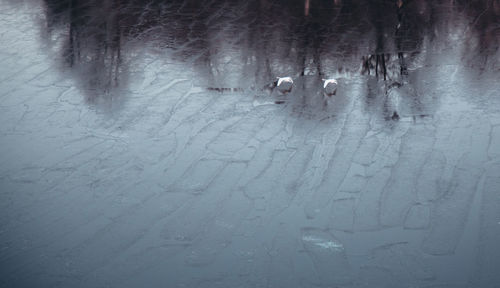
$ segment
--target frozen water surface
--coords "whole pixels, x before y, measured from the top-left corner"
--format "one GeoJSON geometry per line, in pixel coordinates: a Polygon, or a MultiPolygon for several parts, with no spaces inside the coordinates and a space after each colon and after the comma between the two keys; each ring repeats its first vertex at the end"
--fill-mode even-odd
{"type": "Polygon", "coordinates": [[[500,50],[500,4],[498,0],[467,1],[259,0],[243,1],[37,0],[0,0],[0,287],[479,287],[500,287],[500,50]],[[275,87],[276,77],[293,77],[291,92],[275,87]],[[324,92],[322,79],[338,79],[336,95],[324,92]]]}

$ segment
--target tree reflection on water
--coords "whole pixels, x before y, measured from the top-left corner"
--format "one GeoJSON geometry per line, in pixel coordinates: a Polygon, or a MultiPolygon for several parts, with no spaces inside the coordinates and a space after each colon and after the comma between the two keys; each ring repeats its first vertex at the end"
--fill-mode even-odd
{"type": "Polygon", "coordinates": [[[49,31],[63,31],[66,39],[62,53],[70,66],[78,69],[81,81],[87,88],[107,90],[118,85],[127,70],[127,53],[123,53],[123,46],[130,43],[160,47],[171,52],[170,56],[186,63],[191,63],[201,71],[199,77],[205,77],[208,86],[241,85],[260,87],[278,75],[300,76],[315,75],[319,78],[326,77],[349,77],[356,74],[374,75],[389,82],[391,86],[404,84],[409,71],[418,68],[425,53],[433,53],[450,45],[455,41],[463,41],[467,48],[464,54],[464,65],[474,64],[480,69],[497,66],[498,62],[493,56],[498,52],[498,17],[500,13],[500,1],[373,1],[359,0],[353,1],[266,0],[252,1],[201,1],[189,0],[159,1],[117,0],[95,1],[65,0],[45,0],[47,20],[49,31]],[[222,58],[234,55],[235,50],[238,59],[230,59],[235,65],[229,66],[220,63],[222,58]],[[235,78],[235,83],[226,83],[235,78]]]}

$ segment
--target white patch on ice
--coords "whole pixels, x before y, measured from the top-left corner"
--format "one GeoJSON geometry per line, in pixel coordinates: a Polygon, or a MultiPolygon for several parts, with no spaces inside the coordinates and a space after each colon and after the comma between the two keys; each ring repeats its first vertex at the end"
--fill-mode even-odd
{"type": "Polygon", "coordinates": [[[277,104],[273,101],[263,101],[261,102],[256,100],[253,102],[253,106],[255,107],[265,105],[274,105],[277,104]]]}
{"type": "Polygon", "coordinates": [[[330,241],[312,236],[303,236],[302,240],[305,241],[313,243],[315,245],[325,249],[329,249],[337,251],[342,251],[344,248],[342,244],[334,242],[335,241],[330,241]]]}
{"type": "Polygon", "coordinates": [[[190,91],[190,93],[201,93],[206,91],[206,88],[193,86],[190,91]]]}

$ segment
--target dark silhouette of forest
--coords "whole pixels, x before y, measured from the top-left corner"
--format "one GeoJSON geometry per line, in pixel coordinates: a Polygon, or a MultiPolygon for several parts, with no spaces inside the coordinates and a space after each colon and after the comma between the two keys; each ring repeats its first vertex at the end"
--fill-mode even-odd
{"type": "Polygon", "coordinates": [[[256,68],[251,76],[258,83],[263,83],[281,73],[293,76],[315,75],[319,78],[337,73],[359,73],[376,76],[380,79],[391,81],[390,85],[399,85],[399,79],[408,75],[408,67],[420,53],[424,53],[426,42],[432,42],[456,31],[457,21],[465,21],[468,50],[482,61],[473,61],[475,65],[487,65],[489,55],[495,55],[499,45],[500,0],[469,1],[461,0],[442,1],[420,0],[328,0],[260,0],[242,1],[152,0],[148,1],[130,0],[45,0],[48,29],[64,28],[67,36],[62,53],[70,67],[85,67],[86,80],[90,86],[108,89],[118,85],[120,76],[126,69],[122,47],[126,42],[147,43],[171,50],[177,59],[186,60],[212,72],[217,70],[209,66],[215,54],[220,53],[224,45],[246,52],[256,68]]]}

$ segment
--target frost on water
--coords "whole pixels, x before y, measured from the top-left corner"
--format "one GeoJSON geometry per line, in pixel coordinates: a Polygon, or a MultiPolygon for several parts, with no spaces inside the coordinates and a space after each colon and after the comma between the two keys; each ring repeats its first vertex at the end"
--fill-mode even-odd
{"type": "Polygon", "coordinates": [[[500,98],[499,1],[364,0],[324,1],[294,0],[203,1],[189,0],[0,0],[0,283],[0,287],[195,287],[210,288],[241,287],[341,287],[346,288],[457,287],[500,288],[500,98]]]}

